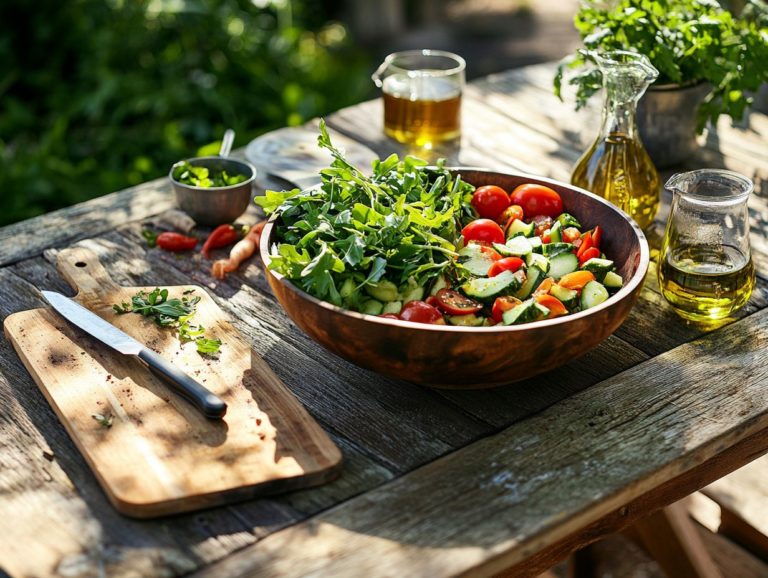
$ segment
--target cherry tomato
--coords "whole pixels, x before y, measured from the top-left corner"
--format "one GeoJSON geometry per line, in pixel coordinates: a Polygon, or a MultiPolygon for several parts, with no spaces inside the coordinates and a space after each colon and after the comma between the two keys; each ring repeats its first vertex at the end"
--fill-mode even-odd
{"type": "Polygon", "coordinates": [[[429,324],[443,321],[442,315],[438,309],[422,301],[415,300],[409,302],[404,305],[398,317],[402,320],[420,323],[427,323],[429,324]]]}
{"type": "Polygon", "coordinates": [[[496,299],[492,307],[492,319],[498,323],[502,322],[503,318],[503,313],[508,310],[512,309],[521,303],[521,301],[511,296],[502,296],[497,298],[496,299]]]}
{"type": "Polygon", "coordinates": [[[500,187],[492,185],[478,187],[473,194],[471,204],[482,218],[495,219],[510,205],[510,199],[508,193],[500,187]]]}
{"type": "Polygon", "coordinates": [[[379,317],[390,319],[394,319],[398,320],[401,318],[397,315],[392,313],[387,313],[385,314],[380,314],[379,317]]]}
{"type": "Polygon", "coordinates": [[[503,231],[499,225],[492,220],[486,218],[482,218],[471,222],[463,228],[462,233],[466,242],[475,241],[490,243],[496,242],[501,243],[505,243],[505,236],[503,231]]]}
{"type": "Polygon", "coordinates": [[[524,213],[522,208],[518,205],[511,205],[500,214],[496,219],[497,223],[506,229],[515,219],[522,220],[524,219],[524,213]]]}
{"type": "Polygon", "coordinates": [[[600,250],[593,246],[584,251],[579,257],[578,255],[579,264],[582,265],[590,259],[600,257],[600,250]]]}
{"type": "Polygon", "coordinates": [[[563,204],[560,195],[555,191],[547,186],[529,183],[518,186],[513,192],[511,196],[511,202],[521,206],[526,215],[545,215],[551,217],[556,217],[563,212],[563,204]]]}
{"type": "Polygon", "coordinates": [[[445,288],[439,291],[436,296],[437,302],[437,307],[448,315],[462,315],[473,314],[483,309],[481,304],[453,290],[445,288]]]}
{"type": "Polygon", "coordinates": [[[549,309],[549,312],[546,318],[548,319],[568,314],[568,311],[561,301],[549,294],[543,294],[535,296],[536,301],[541,305],[549,309]]]}
{"type": "Polygon", "coordinates": [[[434,307],[438,307],[438,301],[436,296],[432,295],[429,295],[425,300],[425,302],[429,305],[434,307]]]}
{"type": "Polygon", "coordinates": [[[188,251],[194,249],[198,242],[198,239],[173,232],[163,232],[157,236],[156,242],[157,246],[167,251],[174,252],[179,252],[188,251]]]}
{"type": "Polygon", "coordinates": [[[509,271],[516,272],[524,264],[523,260],[517,257],[507,257],[494,262],[489,268],[487,273],[488,277],[494,277],[505,271],[509,271]]]}
{"type": "Polygon", "coordinates": [[[563,242],[572,243],[581,237],[581,233],[577,228],[573,227],[568,227],[562,230],[562,238],[563,242]]]}
{"type": "Polygon", "coordinates": [[[554,222],[553,219],[548,216],[544,215],[537,215],[532,218],[532,220],[535,225],[534,234],[535,236],[542,237],[546,234],[548,235],[554,222]]]}

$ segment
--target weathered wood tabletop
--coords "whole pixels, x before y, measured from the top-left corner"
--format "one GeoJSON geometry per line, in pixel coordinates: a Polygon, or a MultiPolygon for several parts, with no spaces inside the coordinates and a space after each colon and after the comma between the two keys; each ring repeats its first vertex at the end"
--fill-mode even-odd
{"type": "MultiPolygon", "coordinates": [[[[748,128],[736,129],[723,119],[690,167],[727,167],[754,179],[757,188],[750,201],[752,244],[759,279],[751,302],[728,324],[709,333],[679,319],[660,297],[652,264],[642,296],[623,326],[597,349],[557,371],[507,387],[488,391],[433,391],[373,374],[330,355],[293,326],[271,295],[257,258],[221,283],[209,276],[210,262],[145,248],[141,225],[174,207],[169,182],[162,179],[0,229],[0,317],[43,305],[39,288],[73,293],[53,266],[57,250],[76,244],[96,251],[112,278],[127,287],[195,283],[206,287],[234,324],[342,450],[345,462],[338,480],[313,489],[175,516],[143,521],[123,517],[112,508],[87,465],[8,342],[0,339],[0,568],[12,576],[264,576],[481,576],[509,569],[512,576],[533,576],[577,548],[705,485],[768,451],[768,206],[768,117],[753,113],[748,128]]],[[[597,130],[593,110],[578,114],[551,95],[551,64],[510,71],[472,83],[464,95],[462,147],[448,152],[455,163],[499,169],[514,169],[567,181],[573,164],[597,130]]],[[[370,101],[329,116],[329,126],[385,155],[403,151],[381,135],[381,101],[370,101]]],[[[668,195],[649,240],[655,245],[670,201],[668,195]]],[[[244,219],[257,218],[253,208],[244,219]]]]}

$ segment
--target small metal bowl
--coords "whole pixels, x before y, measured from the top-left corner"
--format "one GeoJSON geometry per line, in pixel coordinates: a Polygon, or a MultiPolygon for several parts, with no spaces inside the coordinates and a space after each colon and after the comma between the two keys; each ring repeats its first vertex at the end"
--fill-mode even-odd
{"type": "Polygon", "coordinates": [[[257,174],[254,166],[247,162],[219,156],[193,157],[185,161],[191,165],[205,167],[211,170],[224,170],[231,174],[242,174],[246,176],[246,180],[238,184],[222,187],[199,187],[180,183],[173,178],[173,170],[184,161],[180,161],[171,167],[169,174],[175,193],[178,206],[199,224],[214,226],[233,222],[244,213],[252,199],[252,186],[257,174]]]}

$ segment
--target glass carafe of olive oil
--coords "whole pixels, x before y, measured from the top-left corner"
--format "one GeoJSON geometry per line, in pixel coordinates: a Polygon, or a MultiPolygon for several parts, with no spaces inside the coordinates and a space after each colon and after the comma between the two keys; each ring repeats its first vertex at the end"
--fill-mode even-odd
{"type": "Polygon", "coordinates": [[[576,165],[571,178],[572,184],[590,191],[606,199],[626,212],[644,229],[651,224],[659,208],[659,178],[656,169],[641,142],[636,124],[636,105],[648,86],[658,77],[658,72],[644,55],[626,51],[611,51],[590,54],[601,72],[605,96],[600,132],[593,144],[582,156],[576,165]]]}
{"type": "Polygon", "coordinates": [[[755,285],[755,271],[751,256],[749,238],[749,218],[747,202],[754,185],[748,178],[730,171],[711,169],[703,169],[672,176],[665,186],[673,195],[671,209],[658,260],[658,278],[663,296],[682,317],[699,322],[713,322],[727,317],[747,303],[755,285]]]}

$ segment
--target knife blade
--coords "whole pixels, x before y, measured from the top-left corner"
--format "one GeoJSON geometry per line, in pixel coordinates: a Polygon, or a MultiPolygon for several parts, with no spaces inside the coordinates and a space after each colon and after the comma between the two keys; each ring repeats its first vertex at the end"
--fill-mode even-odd
{"type": "Polygon", "coordinates": [[[227,407],[225,402],[187,374],[113,325],[73,300],[59,293],[50,291],[41,291],[44,298],[64,319],[122,354],[136,356],[146,364],[150,369],[161,377],[179,393],[195,406],[208,418],[219,419],[225,415],[227,407]]]}

